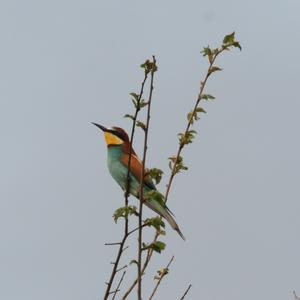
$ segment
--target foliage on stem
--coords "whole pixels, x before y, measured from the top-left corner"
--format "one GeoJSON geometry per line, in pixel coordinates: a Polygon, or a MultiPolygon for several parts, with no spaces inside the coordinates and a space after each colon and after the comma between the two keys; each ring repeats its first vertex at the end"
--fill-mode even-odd
{"type": "MultiPolygon", "coordinates": [[[[176,154],[169,157],[169,167],[171,171],[165,195],[155,190],[145,193],[142,186],[145,176],[150,176],[155,183],[159,184],[162,178],[163,171],[157,168],[145,169],[145,162],[147,146],[147,138],[150,116],[150,111],[153,87],[153,76],[157,69],[156,61],[154,55],[152,60],[146,60],[141,66],[144,72],[144,78],[140,93],[130,93],[132,103],[135,110],[135,114],[127,114],[123,117],[131,119],[133,125],[131,137],[131,146],[135,127],[139,127],[144,131],[145,137],[143,163],[143,169],[140,186],[140,198],[142,199],[139,210],[134,206],[128,204],[128,193],[130,184],[129,175],[125,198],[125,206],[118,208],[113,216],[116,223],[120,217],[125,219],[125,227],[124,236],[121,242],[112,244],[120,245],[118,253],[106,292],[105,300],[111,293],[115,296],[126,273],[124,273],[115,291],[111,292],[111,288],[116,274],[121,268],[117,269],[123,252],[126,247],[124,247],[127,237],[138,230],[138,258],[134,259],[129,263],[138,265],[138,276],[128,288],[122,299],[126,299],[133,289],[138,285],[138,298],[141,299],[141,279],[151,259],[154,252],[161,253],[166,247],[166,243],[157,239],[161,235],[165,235],[165,224],[160,216],[142,220],[142,211],[143,201],[152,200],[164,205],[168,199],[169,192],[171,189],[174,177],[181,172],[189,169],[184,163],[182,152],[185,147],[193,142],[197,133],[194,128],[195,124],[206,111],[203,107],[202,102],[213,100],[216,98],[205,91],[207,82],[210,77],[222,71],[222,67],[215,65],[216,58],[222,53],[230,50],[234,48],[242,49],[240,44],[235,38],[235,31],[224,37],[221,46],[217,48],[213,48],[209,46],[204,47],[201,53],[208,61],[208,68],[203,79],[200,82],[200,89],[193,107],[187,114],[187,123],[186,128],[182,132],[178,133],[178,138],[179,146],[176,154]],[[147,243],[142,241],[142,231],[144,227],[149,227],[155,229],[155,235],[153,240],[147,243]],[[149,100],[142,99],[144,85],[149,74],[151,77],[149,100]],[[138,216],[139,221],[138,227],[130,231],[128,229],[128,218],[133,215],[138,216]],[[147,108],[147,122],[137,119],[138,113],[142,108],[147,108]],[[147,253],[143,262],[141,252],[147,253]]],[[[160,269],[155,277],[157,283],[149,299],[152,299],[162,279],[169,271],[169,264],[173,261],[173,257],[165,268],[160,269]]],[[[180,300],[185,298],[191,287],[190,284],[180,300]]]]}

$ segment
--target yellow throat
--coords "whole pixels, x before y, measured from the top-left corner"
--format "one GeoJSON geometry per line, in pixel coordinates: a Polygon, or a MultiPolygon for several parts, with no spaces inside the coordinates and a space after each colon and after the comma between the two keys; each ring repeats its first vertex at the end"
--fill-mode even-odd
{"type": "Polygon", "coordinates": [[[124,143],[122,139],[121,139],[115,135],[109,132],[105,132],[104,134],[107,145],[119,145],[124,143]]]}

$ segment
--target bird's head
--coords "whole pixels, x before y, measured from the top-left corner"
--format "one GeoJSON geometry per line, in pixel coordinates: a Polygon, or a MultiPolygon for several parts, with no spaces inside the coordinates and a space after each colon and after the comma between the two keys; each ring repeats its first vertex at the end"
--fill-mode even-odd
{"type": "Polygon", "coordinates": [[[119,127],[115,127],[107,128],[103,126],[96,123],[91,123],[93,124],[103,131],[104,133],[105,140],[108,146],[111,145],[118,145],[129,144],[129,139],[127,134],[123,129],[119,127]]]}

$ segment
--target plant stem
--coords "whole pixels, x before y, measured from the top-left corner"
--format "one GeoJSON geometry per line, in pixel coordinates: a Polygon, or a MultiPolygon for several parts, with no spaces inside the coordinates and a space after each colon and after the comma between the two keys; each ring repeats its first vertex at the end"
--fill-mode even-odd
{"type": "Polygon", "coordinates": [[[114,295],[112,299],[113,300],[115,299],[116,295],[120,290],[121,289],[119,289],[126,273],[126,271],[124,271],[120,280],[118,284],[114,293],[114,295]]]}
{"type": "Polygon", "coordinates": [[[156,63],[155,56],[153,56],[153,64],[151,72],[151,79],[149,97],[147,109],[147,117],[145,129],[144,147],[143,152],[142,168],[142,172],[140,180],[140,186],[139,197],[140,201],[139,208],[139,222],[138,227],[139,225],[138,234],[138,300],[142,300],[142,227],[143,223],[142,225],[143,200],[144,202],[143,195],[143,189],[145,173],[145,167],[147,152],[148,135],[149,129],[150,117],[152,98],[153,91],[154,87],[153,85],[155,69],[156,63]]]}
{"type": "MultiPolygon", "coordinates": [[[[129,159],[128,163],[127,180],[126,184],[125,201],[125,205],[127,208],[128,204],[128,200],[130,188],[130,172],[131,158],[132,148],[137,118],[139,110],[140,110],[139,103],[142,97],[144,89],[145,83],[149,75],[145,72],[144,78],[142,82],[140,91],[138,99],[138,104],[136,108],[132,127],[130,140],[129,159]]],[[[128,216],[125,217],[124,234],[122,240],[119,244],[119,248],[118,251],[117,256],[114,263],[113,262],[114,267],[113,267],[109,281],[107,284],[107,286],[104,297],[104,300],[107,300],[110,294],[111,289],[115,276],[117,272],[119,263],[123,252],[125,243],[129,235],[128,230],[129,227],[128,216]]],[[[116,244],[118,243],[114,243],[112,244],[116,244]]]]}
{"type": "MultiPolygon", "coordinates": [[[[151,295],[149,298],[149,300],[153,300],[152,299],[156,292],[162,280],[167,274],[165,271],[164,273],[162,273],[158,280],[156,285],[155,286],[151,295]]],[[[169,271],[168,270],[168,269],[172,262],[173,262],[174,257],[173,255],[169,262],[165,268],[165,270],[169,271]]]]}
{"type": "MultiPolygon", "coordinates": [[[[201,97],[203,93],[207,81],[210,75],[210,70],[214,63],[218,55],[225,50],[220,49],[213,57],[211,61],[210,62],[206,75],[204,79],[200,84],[200,91],[196,102],[194,106],[192,114],[188,122],[185,130],[184,135],[185,136],[189,130],[192,123],[193,118],[196,112],[196,110],[201,100],[201,97]]],[[[184,148],[184,144],[180,144],[177,152],[176,156],[171,173],[168,184],[167,183],[167,188],[165,196],[165,202],[167,202],[169,194],[174,177],[176,173],[176,167],[181,153],[183,148],[184,148]]]]}
{"type": "MultiPolygon", "coordinates": [[[[192,119],[195,114],[205,87],[208,79],[210,75],[210,70],[214,63],[218,55],[224,51],[224,49],[220,48],[215,54],[212,59],[209,63],[209,66],[203,81],[202,82],[201,81],[199,94],[194,106],[191,118],[189,120],[185,130],[185,134],[188,132],[192,123],[192,119]]],[[[123,300],[125,300],[131,292],[135,286],[135,285],[139,283],[140,279],[139,279],[144,273],[152,257],[153,253],[153,249],[149,248],[147,251],[147,255],[142,268],[141,266],[141,272],[139,272],[139,276],[133,282],[124,295],[122,299],[123,300]]],[[[180,144],[178,149],[171,173],[167,186],[167,189],[165,195],[165,202],[168,202],[167,201],[174,177],[176,173],[175,170],[179,158],[181,153],[184,146],[183,144],[180,144]]],[[[156,242],[159,235],[160,234],[156,232],[153,240],[152,243],[156,242]]]]}
{"type": "Polygon", "coordinates": [[[190,283],[188,287],[186,290],[183,295],[180,299],[181,300],[183,300],[189,291],[192,286],[190,283]]]}

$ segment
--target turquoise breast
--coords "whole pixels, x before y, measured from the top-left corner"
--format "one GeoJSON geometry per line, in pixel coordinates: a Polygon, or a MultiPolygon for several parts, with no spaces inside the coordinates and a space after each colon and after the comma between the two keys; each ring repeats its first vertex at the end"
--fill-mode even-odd
{"type": "MultiPolygon", "coordinates": [[[[123,153],[122,146],[116,145],[115,145],[113,146],[108,146],[108,158],[107,160],[108,164],[108,168],[112,176],[121,187],[125,192],[127,177],[127,169],[121,161],[121,156],[123,153]]],[[[133,173],[130,173],[130,194],[134,195],[134,196],[138,197],[139,191],[139,186],[140,184],[136,177],[131,174],[133,173]]]]}

